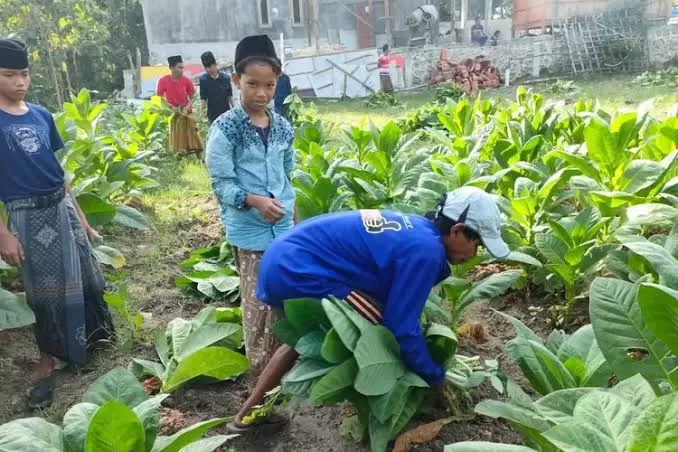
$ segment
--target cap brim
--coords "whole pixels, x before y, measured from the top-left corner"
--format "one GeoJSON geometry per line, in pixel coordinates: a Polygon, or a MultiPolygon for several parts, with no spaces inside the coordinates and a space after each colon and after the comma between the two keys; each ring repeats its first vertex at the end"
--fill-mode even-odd
{"type": "Polygon", "coordinates": [[[493,257],[498,259],[502,259],[506,258],[510,254],[510,250],[508,246],[500,237],[496,239],[482,239],[483,245],[486,249],[493,257]]]}

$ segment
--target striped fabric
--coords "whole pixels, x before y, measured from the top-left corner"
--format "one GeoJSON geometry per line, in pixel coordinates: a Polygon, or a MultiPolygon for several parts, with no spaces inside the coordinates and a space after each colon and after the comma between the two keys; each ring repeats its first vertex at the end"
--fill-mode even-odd
{"type": "Polygon", "coordinates": [[[382,305],[378,301],[362,292],[356,290],[352,290],[345,299],[356,311],[373,324],[379,324],[383,323],[383,315],[382,313],[383,309],[382,305]]]}

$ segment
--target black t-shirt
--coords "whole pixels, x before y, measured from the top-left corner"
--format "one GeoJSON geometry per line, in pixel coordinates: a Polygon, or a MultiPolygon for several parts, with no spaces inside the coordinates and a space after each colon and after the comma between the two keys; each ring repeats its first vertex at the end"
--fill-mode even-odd
{"type": "Polygon", "coordinates": [[[217,78],[212,78],[207,72],[200,77],[200,98],[207,101],[207,114],[209,119],[213,121],[221,115],[230,109],[228,99],[233,96],[232,88],[229,76],[220,71],[217,78]]]}

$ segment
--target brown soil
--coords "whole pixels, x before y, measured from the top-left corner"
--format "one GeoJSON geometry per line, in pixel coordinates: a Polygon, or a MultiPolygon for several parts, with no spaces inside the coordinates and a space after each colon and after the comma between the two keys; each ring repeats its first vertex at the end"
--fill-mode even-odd
{"type": "MultiPolygon", "coordinates": [[[[174,286],[174,281],[181,274],[177,264],[195,248],[216,243],[222,235],[216,207],[210,197],[196,197],[195,201],[202,204],[205,214],[199,221],[187,222],[176,229],[169,244],[156,244],[153,231],[125,236],[112,241],[128,259],[130,293],[141,311],[150,314],[145,326],[162,329],[168,321],[176,317],[190,318],[204,306],[200,301],[183,296],[174,286]]],[[[153,353],[150,344],[142,344],[126,350],[116,344],[94,354],[89,364],[78,373],[62,371],[57,373],[56,401],[53,407],[41,413],[32,412],[26,408],[26,393],[30,385],[30,374],[37,362],[38,355],[30,328],[0,332],[0,380],[2,384],[0,395],[0,424],[17,418],[40,415],[58,424],[65,411],[79,400],[94,380],[112,368],[127,365],[131,356],[141,356],[152,359],[153,353]]],[[[301,401],[293,401],[282,411],[290,417],[290,424],[263,427],[252,433],[243,435],[229,442],[227,446],[242,451],[368,451],[365,446],[357,444],[341,435],[342,407],[312,407],[301,401]]],[[[464,321],[484,324],[483,343],[475,343],[471,338],[463,343],[460,352],[466,355],[499,360],[502,372],[527,389],[527,384],[519,370],[504,354],[504,342],[514,337],[513,329],[494,309],[500,310],[519,318],[544,338],[551,330],[546,308],[554,301],[522,289],[492,303],[484,302],[471,305],[465,314],[464,321]],[[529,310],[530,306],[543,307],[541,311],[529,310]]],[[[409,428],[455,415],[461,419],[444,426],[438,438],[429,444],[416,446],[412,450],[420,452],[442,451],[443,445],[466,440],[478,440],[520,444],[522,438],[508,423],[472,415],[472,403],[467,403],[457,412],[434,411],[417,417],[409,428]]],[[[246,397],[247,390],[242,380],[185,389],[167,399],[166,406],[183,414],[189,423],[220,417],[233,416],[246,397]]],[[[501,398],[489,384],[484,384],[472,395],[474,403],[485,398],[501,398]]],[[[222,426],[216,432],[227,433],[222,426]]]]}

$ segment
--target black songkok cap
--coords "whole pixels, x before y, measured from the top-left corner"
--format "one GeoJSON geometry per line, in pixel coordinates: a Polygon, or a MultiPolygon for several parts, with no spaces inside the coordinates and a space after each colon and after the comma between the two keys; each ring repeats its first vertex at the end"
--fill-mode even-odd
{"type": "Polygon", "coordinates": [[[212,52],[208,51],[201,55],[201,60],[204,67],[208,67],[213,65],[217,63],[215,58],[212,52]]]}
{"type": "Polygon", "coordinates": [[[169,56],[167,60],[170,67],[173,67],[180,63],[183,63],[183,60],[180,54],[175,56],[169,56]]]}
{"type": "Polygon", "coordinates": [[[23,70],[28,68],[29,64],[27,47],[22,42],[11,39],[0,39],[0,67],[7,69],[23,70]]]}
{"type": "Polygon", "coordinates": [[[268,35],[257,35],[243,38],[236,47],[234,64],[238,66],[238,63],[246,58],[253,57],[266,57],[278,61],[278,59],[274,45],[268,35]]]}

